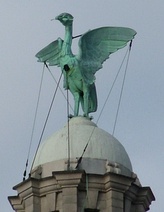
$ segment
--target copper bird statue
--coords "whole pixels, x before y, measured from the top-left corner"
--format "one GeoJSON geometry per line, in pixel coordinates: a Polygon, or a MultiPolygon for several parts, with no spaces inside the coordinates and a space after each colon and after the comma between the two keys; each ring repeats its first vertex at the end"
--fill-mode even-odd
{"type": "Polygon", "coordinates": [[[51,43],[36,54],[38,61],[48,64],[50,66],[59,66],[64,76],[64,88],[69,89],[72,94],[74,98],[74,116],[79,116],[79,105],[81,104],[84,116],[89,117],[89,113],[97,111],[97,97],[95,83],[95,73],[101,68],[104,61],[109,58],[109,55],[126,46],[127,43],[133,39],[137,32],[132,29],[123,27],[103,27],[88,31],[81,36],[78,43],[79,47],[78,55],[73,55],[71,48],[72,43],[73,17],[71,14],[63,13],[58,16],[55,19],[60,21],[65,27],[65,36],[63,41],[61,38],[59,38],[51,43]]]}

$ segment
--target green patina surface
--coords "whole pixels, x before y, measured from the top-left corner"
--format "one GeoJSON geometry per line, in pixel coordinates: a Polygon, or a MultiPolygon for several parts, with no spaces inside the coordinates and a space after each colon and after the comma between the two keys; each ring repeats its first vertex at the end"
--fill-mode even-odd
{"type": "Polygon", "coordinates": [[[81,36],[78,43],[79,47],[79,51],[78,55],[74,55],[71,50],[72,40],[72,34],[73,16],[67,13],[63,13],[55,18],[55,19],[60,21],[65,27],[65,36],[63,41],[60,37],[55,41],[51,43],[36,54],[38,61],[46,63],[51,66],[59,66],[61,69],[64,76],[64,88],[70,90],[74,98],[75,105],[74,106],[74,116],[79,116],[79,105],[81,104],[84,114],[87,118],[91,112],[95,112],[97,109],[97,97],[95,83],[95,73],[101,68],[104,61],[109,58],[109,55],[126,46],[127,43],[133,39],[136,33],[133,29],[122,27],[103,27],[88,31],[81,36]]]}

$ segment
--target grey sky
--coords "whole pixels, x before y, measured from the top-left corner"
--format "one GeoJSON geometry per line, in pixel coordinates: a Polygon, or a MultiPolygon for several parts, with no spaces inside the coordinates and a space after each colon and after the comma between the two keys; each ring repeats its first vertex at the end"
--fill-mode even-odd
{"type": "MultiPolygon", "coordinates": [[[[121,26],[130,27],[136,30],[137,34],[134,40],[122,99],[120,111],[116,128],[115,136],[124,146],[130,157],[134,171],[138,176],[143,186],[150,186],[156,198],[150,209],[151,212],[160,212],[164,211],[163,200],[164,193],[163,188],[163,183],[164,165],[163,167],[164,156],[163,152],[164,148],[163,134],[164,130],[164,54],[163,41],[164,29],[163,25],[164,15],[163,11],[164,5],[163,0],[140,0],[136,1],[128,0],[115,0],[111,1],[107,0],[85,0],[81,1],[73,0],[50,0],[46,1],[40,0],[2,0],[0,11],[0,56],[1,60],[0,67],[1,72],[0,79],[0,94],[1,98],[0,111],[0,133],[1,137],[0,160],[1,173],[0,180],[0,211],[8,212],[12,210],[6,196],[17,194],[12,189],[12,187],[22,181],[29,145],[40,82],[42,70],[42,64],[37,63],[35,55],[40,49],[59,37],[63,37],[64,33],[64,28],[59,22],[50,20],[64,11],[71,13],[74,17],[74,35],[82,34],[90,29],[103,26],[121,26]]],[[[94,115],[94,121],[96,121],[112,83],[115,75],[120,65],[126,50],[125,48],[111,56],[109,60],[105,62],[104,67],[96,75],[97,79],[96,84],[98,92],[99,106],[98,110],[94,115]]],[[[44,78],[39,109],[30,156],[30,164],[32,160],[56,85],[50,74],[46,70],[44,78]]],[[[50,135],[55,131],[64,126],[67,120],[66,113],[66,102],[61,93],[58,92],[47,126],[44,136],[44,138],[50,135]]],[[[106,106],[98,124],[97,125],[112,134],[113,126],[121,83],[121,76],[106,106]]],[[[56,67],[50,68],[58,80],[60,73],[60,69],[56,67]]],[[[72,48],[77,52],[77,40],[72,48]]]]}

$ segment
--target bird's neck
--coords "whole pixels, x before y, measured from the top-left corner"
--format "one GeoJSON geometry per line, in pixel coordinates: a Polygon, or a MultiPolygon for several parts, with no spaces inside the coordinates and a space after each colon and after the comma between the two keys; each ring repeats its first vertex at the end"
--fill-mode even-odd
{"type": "Polygon", "coordinates": [[[73,28],[71,24],[70,26],[66,26],[65,29],[65,34],[63,48],[65,54],[72,54],[71,48],[72,42],[72,29],[73,31],[72,27],[73,28]]]}
{"type": "Polygon", "coordinates": [[[65,35],[64,42],[66,42],[66,43],[71,45],[72,43],[72,32],[73,28],[72,25],[68,25],[70,26],[65,26],[65,35]]]}

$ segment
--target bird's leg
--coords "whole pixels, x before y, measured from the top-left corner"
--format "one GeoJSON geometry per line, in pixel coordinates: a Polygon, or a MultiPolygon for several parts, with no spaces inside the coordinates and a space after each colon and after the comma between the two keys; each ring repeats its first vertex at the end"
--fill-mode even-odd
{"type": "Polygon", "coordinates": [[[84,89],[84,97],[83,95],[84,101],[84,116],[87,117],[88,117],[89,109],[89,91],[87,87],[84,89]]]}
{"type": "Polygon", "coordinates": [[[76,92],[72,95],[74,95],[74,103],[75,101],[74,110],[74,116],[78,116],[79,110],[80,96],[78,92],[76,92]]]}

